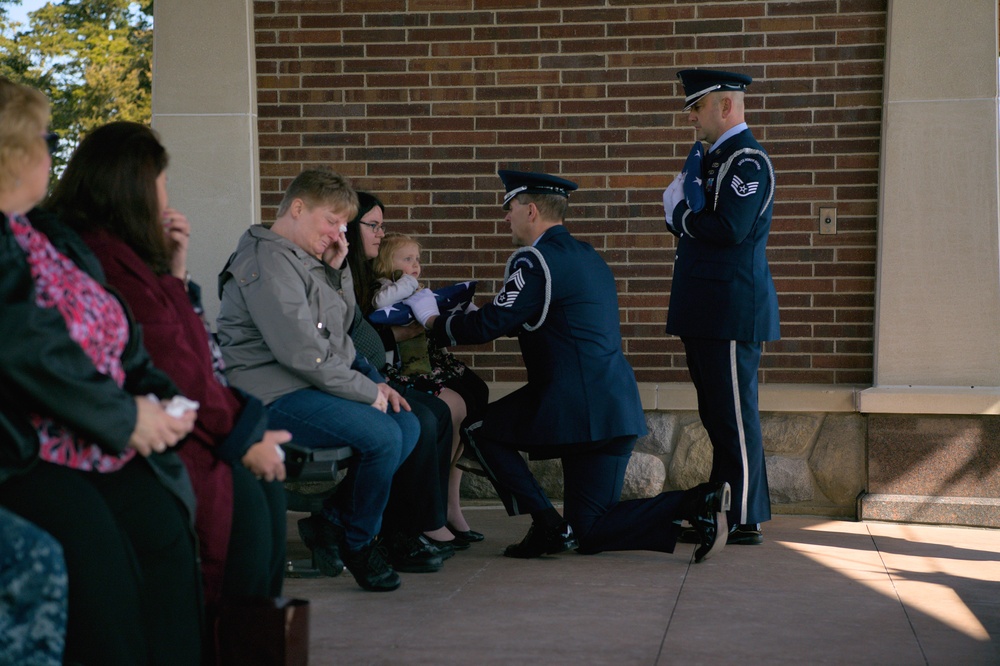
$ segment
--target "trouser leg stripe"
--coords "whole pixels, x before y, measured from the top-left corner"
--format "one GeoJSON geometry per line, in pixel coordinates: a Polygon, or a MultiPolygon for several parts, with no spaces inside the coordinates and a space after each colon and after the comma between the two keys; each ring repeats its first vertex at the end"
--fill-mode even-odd
{"type": "Polygon", "coordinates": [[[744,428],[738,372],[737,355],[737,341],[730,340],[730,363],[734,410],[738,433],[742,471],[742,488],[738,500],[740,504],[739,523],[746,523],[748,514],[749,470],[746,438],[744,428]]]}

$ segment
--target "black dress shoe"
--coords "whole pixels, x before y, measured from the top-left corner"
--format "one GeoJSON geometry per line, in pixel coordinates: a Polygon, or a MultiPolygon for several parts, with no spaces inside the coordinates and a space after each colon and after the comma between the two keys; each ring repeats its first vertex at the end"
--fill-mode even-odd
{"type": "Polygon", "coordinates": [[[685,499],[686,518],[698,533],[700,545],[695,552],[695,562],[699,563],[720,551],[726,544],[728,533],[726,514],[731,505],[731,491],[728,482],[720,483],[705,483],[687,491],[685,499]]]}
{"type": "Polygon", "coordinates": [[[442,562],[454,556],[457,549],[453,546],[453,542],[440,541],[432,538],[426,535],[422,535],[418,538],[423,541],[431,549],[438,554],[442,561],[442,562]]]}
{"type": "Polygon", "coordinates": [[[398,535],[388,544],[389,562],[396,571],[408,573],[427,573],[439,571],[443,566],[443,558],[438,550],[423,535],[406,537],[398,535]]]}
{"type": "Polygon", "coordinates": [[[682,528],[677,537],[677,543],[700,544],[700,537],[697,530],[691,526],[682,528]]]}
{"type": "Polygon", "coordinates": [[[485,535],[476,531],[471,530],[461,531],[457,530],[448,523],[447,527],[455,537],[457,542],[459,540],[469,543],[477,543],[482,541],[485,539],[485,535]]]}
{"type": "Polygon", "coordinates": [[[391,591],[397,589],[401,584],[400,578],[388,563],[386,559],[386,553],[380,544],[374,540],[358,551],[354,552],[344,549],[344,559],[347,567],[361,587],[370,591],[391,591]]]}
{"type": "Polygon", "coordinates": [[[298,532],[303,542],[311,552],[315,566],[325,575],[335,577],[342,573],[345,565],[341,557],[341,545],[344,535],[343,529],[332,523],[320,514],[313,514],[297,521],[298,532]]]}
{"type": "Polygon", "coordinates": [[[727,544],[732,545],[758,545],[763,543],[763,538],[760,523],[742,524],[733,525],[728,533],[727,544]]]}
{"type": "Polygon", "coordinates": [[[449,541],[443,541],[424,535],[424,537],[429,543],[442,552],[443,559],[447,559],[452,556],[455,552],[468,549],[470,547],[470,543],[466,541],[462,541],[457,538],[449,541]],[[443,554],[447,552],[447,555],[443,554]]]}
{"type": "Polygon", "coordinates": [[[561,525],[550,528],[542,528],[533,523],[521,543],[508,545],[503,554],[508,557],[525,559],[538,557],[548,554],[555,554],[579,547],[579,543],[571,527],[567,522],[563,521],[561,525]]]}

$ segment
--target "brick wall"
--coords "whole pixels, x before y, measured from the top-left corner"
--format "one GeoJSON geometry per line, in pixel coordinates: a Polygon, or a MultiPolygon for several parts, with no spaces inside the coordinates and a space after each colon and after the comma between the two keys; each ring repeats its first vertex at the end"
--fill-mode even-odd
{"type": "MultiPolygon", "coordinates": [[[[270,219],[283,189],[302,168],[328,166],[350,176],[357,187],[380,194],[392,227],[418,236],[424,247],[425,276],[434,284],[476,278],[483,296],[495,293],[512,247],[503,216],[498,168],[546,171],[578,182],[566,226],[601,251],[617,277],[625,351],[641,382],[687,381],[682,344],[663,334],[675,237],[665,233],[660,193],[679,170],[695,136],[680,108],[683,94],[674,74],[687,66],[737,69],[756,78],[747,100],[749,125],[773,157],[778,183],[769,254],[781,306],[783,340],[766,345],[760,376],[764,382],[870,383],[872,379],[877,196],[886,0],[651,2],[620,0],[280,0],[254,2],[263,216],[270,219]],[[819,235],[819,206],[837,207],[838,234],[819,235]]],[[[487,381],[516,381],[524,378],[515,339],[460,350],[487,381]]]]}

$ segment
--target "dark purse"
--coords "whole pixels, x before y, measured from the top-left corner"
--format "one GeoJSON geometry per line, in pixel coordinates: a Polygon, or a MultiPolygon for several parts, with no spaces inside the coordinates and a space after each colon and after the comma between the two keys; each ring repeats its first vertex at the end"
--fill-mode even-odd
{"type": "Polygon", "coordinates": [[[309,647],[309,600],[278,597],[224,601],[220,613],[218,629],[218,663],[223,666],[307,666],[309,647]]]}

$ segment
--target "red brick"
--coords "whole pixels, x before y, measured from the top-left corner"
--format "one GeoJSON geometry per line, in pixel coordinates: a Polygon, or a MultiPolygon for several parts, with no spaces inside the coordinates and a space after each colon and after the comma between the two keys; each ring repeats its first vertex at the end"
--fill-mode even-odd
{"type": "MultiPolygon", "coordinates": [[[[403,14],[406,10],[408,0],[341,0],[343,6],[341,11],[349,13],[361,13],[367,16],[374,14],[380,14],[398,15],[403,14]]],[[[323,4],[330,4],[335,5],[339,3],[334,0],[329,0],[323,4]]],[[[283,4],[288,0],[279,0],[279,4],[283,4]]]]}
{"type": "MultiPolygon", "coordinates": [[[[769,253],[784,318],[782,342],[765,345],[763,382],[871,382],[879,149],[885,45],[885,0],[822,0],[671,4],[646,0],[618,0],[598,6],[591,0],[328,0],[255,2],[262,213],[272,217],[281,191],[301,168],[334,162],[360,186],[383,193],[402,229],[426,243],[429,274],[440,280],[479,278],[484,295],[498,288],[512,242],[499,205],[501,186],[494,170],[505,167],[555,172],[580,182],[567,223],[577,236],[592,243],[612,266],[619,290],[624,348],[641,381],[688,381],[681,341],[663,333],[676,238],[664,231],[659,193],[683,162],[694,135],[680,107],[682,92],[674,74],[689,66],[734,68],[756,77],[747,100],[748,122],[772,155],[779,180],[769,253]],[[816,217],[819,204],[838,208],[838,235],[818,235],[816,217]]],[[[524,379],[516,341],[502,340],[466,351],[486,380],[524,379]]]]}
{"type": "Polygon", "coordinates": [[[552,25],[541,29],[540,39],[557,40],[561,40],[600,39],[605,37],[607,33],[605,24],[589,24],[568,23],[552,25]]]}
{"type": "Polygon", "coordinates": [[[724,18],[720,19],[679,21],[675,24],[675,32],[679,34],[692,34],[701,35],[711,33],[720,33],[724,34],[739,33],[743,31],[743,22],[739,19],[724,18]]]}
{"type": "Polygon", "coordinates": [[[474,4],[472,0],[410,0],[407,4],[407,10],[412,12],[451,11],[467,11],[472,9],[474,4]]]}
{"type": "Polygon", "coordinates": [[[460,12],[451,12],[433,13],[428,16],[430,25],[475,25],[488,24],[493,22],[494,16],[493,12],[479,11],[462,11],[460,12]]]}

